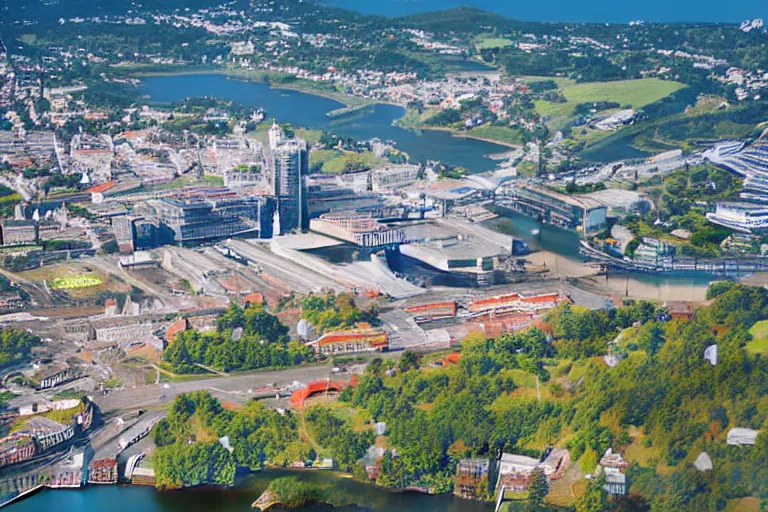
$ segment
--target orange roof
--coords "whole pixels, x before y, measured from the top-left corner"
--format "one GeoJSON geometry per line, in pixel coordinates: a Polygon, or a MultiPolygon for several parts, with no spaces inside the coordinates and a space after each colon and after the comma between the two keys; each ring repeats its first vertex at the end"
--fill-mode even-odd
{"type": "Polygon", "coordinates": [[[460,362],[461,358],[461,354],[458,352],[453,352],[446,356],[443,360],[443,366],[446,366],[450,364],[457,364],[460,362]]]}
{"type": "Polygon", "coordinates": [[[264,303],[264,295],[258,292],[254,292],[245,296],[242,300],[243,304],[247,304],[260,305],[264,303]]]}
{"type": "Polygon", "coordinates": [[[376,330],[370,331],[338,331],[325,334],[314,342],[318,345],[325,345],[339,343],[345,343],[355,341],[361,341],[366,342],[375,347],[384,346],[388,345],[389,341],[388,336],[385,332],[376,330]]]}
{"type": "Polygon", "coordinates": [[[409,313],[415,313],[433,310],[438,309],[449,309],[455,312],[456,307],[456,303],[452,301],[446,302],[440,302],[423,304],[411,306],[403,308],[403,311],[409,313]]]}
{"type": "Polygon", "coordinates": [[[188,321],[186,318],[182,318],[172,324],[168,329],[165,336],[166,341],[170,344],[174,341],[175,335],[188,329],[188,321]]]}
{"type": "Polygon", "coordinates": [[[113,181],[108,182],[94,186],[87,190],[87,192],[92,193],[102,193],[114,187],[117,183],[113,181]]]}

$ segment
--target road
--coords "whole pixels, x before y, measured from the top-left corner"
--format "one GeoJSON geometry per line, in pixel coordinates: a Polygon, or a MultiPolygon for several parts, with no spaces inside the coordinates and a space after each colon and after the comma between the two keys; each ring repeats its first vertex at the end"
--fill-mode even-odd
{"type": "MultiPolygon", "coordinates": [[[[98,396],[93,398],[103,413],[108,414],[118,411],[150,407],[159,407],[171,402],[180,394],[206,389],[219,399],[237,403],[243,403],[252,397],[248,390],[272,384],[279,387],[287,386],[296,381],[306,383],[331,377],[331,367],[326,365],[318,365],[276,370],[267,370],[224,377],[207,378],[182,382],[173,382],[129,388],[114,391],[105,397],[98,396]]],[[[395,358],[400,356],[398,352],[375,354],[384,358],[395,358]]]]}

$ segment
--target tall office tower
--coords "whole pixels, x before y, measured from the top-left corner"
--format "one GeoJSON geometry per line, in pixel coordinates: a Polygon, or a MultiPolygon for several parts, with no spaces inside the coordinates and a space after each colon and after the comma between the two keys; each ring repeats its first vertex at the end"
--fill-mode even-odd
{"type": "Polygon", "coordinates": [[[289,138],[280,127],[274,124],[269,132],[270,152],[269,162],[270,166],[272,191],[278,202],[280,232],[273,235],[283,234],[305,227],[304,211],[303,182],[304,176],[308,174],[309,164],[309,151],[306,141],[296,138],[289,138]]]}

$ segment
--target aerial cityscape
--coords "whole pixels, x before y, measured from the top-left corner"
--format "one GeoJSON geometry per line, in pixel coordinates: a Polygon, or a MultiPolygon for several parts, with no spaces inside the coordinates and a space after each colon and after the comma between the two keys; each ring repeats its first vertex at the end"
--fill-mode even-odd
{"type": "Polygon", "coordinates": [[[722,14],[711,7],[617,6],[602,0],[579,2],[579,10],[527,6],[518,13],[507,2],[292,0],[26,0],[0,3],[0,506],[13,510],[195,512],[253,510],[428,512],[768,511],[768,30],[754,1],[722,14]]]}

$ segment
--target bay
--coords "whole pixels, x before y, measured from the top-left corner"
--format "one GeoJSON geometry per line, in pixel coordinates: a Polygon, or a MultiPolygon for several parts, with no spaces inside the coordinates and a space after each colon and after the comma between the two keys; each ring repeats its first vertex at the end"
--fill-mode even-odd
{"type": "Polygon", "coordinates": [[[251,107],[266,109],[269,116],[281,123],[290,123],[296,126],[320,129],[330,129],[335,133],[361,140],[375,138],[394,141],[399,149],[408,153],[414,162],[437,160],[452,166],[466,168],[471,174],[495,169],[498,163],[487,156],[508,151],[508,147],[479,140],[457,137],[445,131],[425,130],[417,133],[392,125],[406,113],[402,107],[392,105],[378,104],[373,107],[346,117],[329,118],[326,113],[344,107],[341,103],[331,99],[294,90],[273,88],[264,83],[233,80],[219,74],[202,74],[198,75],[175,75],[150,77],[143,80],[141,92],[150,97],[151,101],[165,103],[181,101],[189,97],[214,97],[232,101],[251,107]]]}

